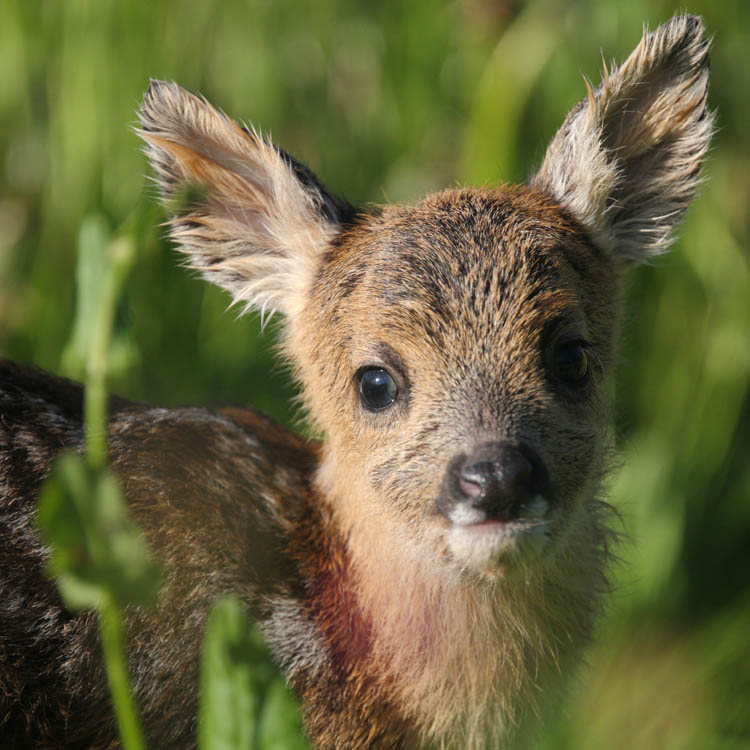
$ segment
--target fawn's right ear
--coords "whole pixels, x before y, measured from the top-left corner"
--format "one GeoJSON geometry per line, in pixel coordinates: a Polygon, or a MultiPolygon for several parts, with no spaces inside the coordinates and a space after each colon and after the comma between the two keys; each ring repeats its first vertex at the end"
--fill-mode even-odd
{"type": "Polygon", "coordinates": [[[174,84],[154,80],[146,93],[139,113],[141,126],[137,133],[144,139],[163,199],[177,212],[170,220],[171,235],[188,258],[190,267],[200,270],[204,277],[228,290],[237,301],[267,314],[277,310],[287,316],[296,315],[321,253],[328,247],[344,222],[350,220],[355,212],[349,204],[330,195],[310,170],[251,130],[242,127],[202,99],[174,84]],[[195,188],[192,199],[188,189],[195,188]]]}
{"type": "Polygon", "coordinates": [[[610,72],[605,67],[603,83],[572,110],[550,145],[539,171],[530,184],[551,194],[586,226],[598,242],[622,259],[643,260],[665,250],[671,242],[673,230],[691,201],[699,181],[699,169],[712,135],[712,119],[706,104],[709,70],[708,41],[699,17],[683,15],[675,17],[644,37],[624,63],[610,72]]]}

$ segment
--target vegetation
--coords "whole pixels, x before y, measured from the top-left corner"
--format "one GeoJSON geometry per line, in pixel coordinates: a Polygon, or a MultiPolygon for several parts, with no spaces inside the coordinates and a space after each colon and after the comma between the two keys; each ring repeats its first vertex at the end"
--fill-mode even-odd
{"type": "MultiPolygon", "coordinates": [[[[164,240],[137,139],[128,128],[150,76],[175,80],[262,128],[355,203],[406,200],[457,182],[476,184],[521,180],[528,174],[570,105],[586,93],[581,74],[598,81],[601,51],[619,60],[637,43],[644,20],[653,27],[685,6],[662,0],[597,3],[592,0],[462,0],[448,4],[270,0],[195,2],[184,0],[67,0],[63,3],[3,0],[0,14],[0,354],[78,378],[86,376],[82,327],[92,318],[83,296],[75,303],[76,249],[123,226],[139,241],[117,308],[107,362],[113,390],[127,397],[168,405],[243,402],[259,407],[283,423],[294,424],[293,387],[283,369],[272,364],[273,332],[253,317],[236,320],[226,296],[185,272],[164,240]]],[[[550,718],[538,748],[750,748],[750,585],[750,537],[749,258],[750,91],[742,78],[750,63],[750,6],[740,0],[694,0],[687,9],[702,14],[714,39],[710,101],[718,113],[718,130],[703,189],[670,255],[632,273],[616,397],[621,464],[610,486],[610,498],[623,514],[625,531],[611,604],[579,685],[567,698],[565,710],[550,718]]],[[[230,606],[216,616],[230,636],[243,641],[230,606]]],[[[82,285],[98,288],[102,281],[94,272],[82,285]]],[[[245,730],[259,737],[261,718],[245,730]]]]}

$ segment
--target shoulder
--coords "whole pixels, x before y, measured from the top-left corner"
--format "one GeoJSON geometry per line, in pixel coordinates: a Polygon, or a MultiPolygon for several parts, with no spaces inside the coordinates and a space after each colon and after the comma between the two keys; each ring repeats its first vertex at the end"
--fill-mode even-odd
{"type": "MultiPolygon", "coordinates": [[[[239,496],[271,494],[277,497],[300,493],[307,487],[317,459],[317,445],[307,442],[253,409],[232,407],[215,411],[198,407],[163,408],[111,397],[109,403],[108,441],[111,463],[123,481],[127,495],[132,503],[134,491],[161,488],[174,496],[176,487],[192,490],[180,496],[239,496]]],[[[57,453],[64,449],[82,450],[83,446],[83,386],[35,368],[0,359],[0,467],[6,480],[22,477],[27,491],[42,481],[57,453]]]]}

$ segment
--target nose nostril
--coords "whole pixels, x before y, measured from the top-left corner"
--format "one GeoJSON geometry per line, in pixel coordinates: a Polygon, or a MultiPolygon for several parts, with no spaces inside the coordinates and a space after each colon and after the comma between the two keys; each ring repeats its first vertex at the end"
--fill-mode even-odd
{"type": "Polygon", "coordinates": [[[515,518],[534,493],[534,467],[531,461],[518,447],[506,444],[490,444],[477,451],[454,475],[454,489],[456,500],[469,504],[473,508],[484,511],[487,517],[509,519],[515,518]]]}
{"type": "Polygon", "coordinates": [[[545,514],[549,506],[546,498],[551,497],[543,463],[530,447],[519,444],[498,442],[482,444],[469,455],[458,454],[444,475],[443,484],[437,503],[438,512],[453,522],[461,525],[493,521],[509,522],[522,517],[537,517],[545,514]]]}
{"type": "Polygon", "coordinates": [[[482,486],[476,477],[462,473],[459,476],[458,481],[459,489],[463,495],[469,498],[476,498],[480,496],[483,490],[482,486]]]}
{"type": "Polygon", "coordinates": [[[492,479],[493,468],[491,463],[485,461],[468,465],[463,467],[458,475],[458,485],[461,492],[464,496],[474,500],[484,495],[492,479]]]}

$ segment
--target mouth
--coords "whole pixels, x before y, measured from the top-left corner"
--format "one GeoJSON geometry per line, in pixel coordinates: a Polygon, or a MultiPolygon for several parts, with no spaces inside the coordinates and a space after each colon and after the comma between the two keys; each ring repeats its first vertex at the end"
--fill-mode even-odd
{"type": "Polygon", "coordinates": [[[549,542],[551,533],[551,521],[548,516],[550,504],[543,496],[537,495],[522,509],[518,516],[510,520],[487,518],[485,514],[475,508],[456,507],[449,515],[450,525],[447,531],[448,545],[456,558],[470,567],[482,569],[533,560],[540,556],[549,542]]]}

